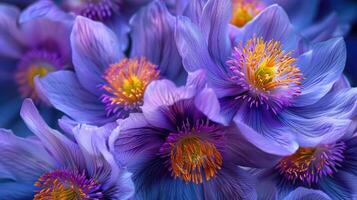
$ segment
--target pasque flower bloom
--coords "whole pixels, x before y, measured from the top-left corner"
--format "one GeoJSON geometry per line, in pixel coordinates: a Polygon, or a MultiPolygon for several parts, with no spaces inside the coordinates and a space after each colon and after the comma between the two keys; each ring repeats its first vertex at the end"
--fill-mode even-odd
{"type": "MultiPolygon", "coordinates": [[[[229,36],[228,28],[231,17],[230,13],[231,5],[228,1],[208,1],[201,17],[201,22],[198,26],[185,17],[180,17],[177,23],[176,38],[177,45],[187,71],[194,71],[201,68],[207,70],[208,77],[207,81],[217,94],[224,114],[228,120],[233,120],[253,143],[262,146],[256,138],[256,132],[272,140],[271,145],[282,147],[276,154],[290,154],[296,151],[299,143],[305,145],[311,145],[316,143],[317,139],[327,137],[331,139],[333,134],[337,134],[351,126],[351,111],[347,109],[356,105],[355,94],[347,95],[336,95],[332,87],[341,78],[346,58],[346,51],[344,42],[342,38],[336,38],[314,44],[309,44],[298,35],[294,31],[285,12],[281,7],[274,5],[267,8],[245,26],[241,31],[229,36]],[[336,98],[326,98],[332,96],[336,98]]],[[[265,149],[273,154],[272,149],[265,149]]]]}
{"type": "Polygon", "coordinates": [[[73,52],[73,60],[75,72],[63,71],[53,73],[44,79],[38,79],[38,88],[55,107],[79,122],[95,124],[102,124],[126,117],[132,112],[140,112],[144,90],[151,81],[164,77],[174,80],[179,83],[183,81],[186,73],[181,65],[181,61],[174,42],[173,33],[174,18],[167,10],[164,4],[158,2],[154,2],[134,16],[132,20],[133,31],[131,35],[133,40],[130,58],[126,58],[120,48],[120,43],[112,31],[101,23],[82,17],[76,17],[71,37],[71,44],[73,52]]]}
{"type": "Polygon", "coordinates": [[[22,134],[25,134],[24,126],[17,115],[21,104],[21,99],[29,97],[33,99],[41,108],[42,113],[46,115],[49,122],[54,121],[58,114],[45,103],[40,97],[35,87],[34,78],[38,76],[42,77],[51,72],[67,68],[71,66],[71,60],[70,56],[71,52],[69,39],[70,31],[70,25],[65,21],[53,21],[46,19],[26,20],[26,16],[16,7],[4,4],[0,4],[0,22],[0,58],[1,62],[0,73],[1,91],[3,92],[0,98],[1,104],[1,108],[3,113],[0,117],[0,127],[12,128],[22,134]],[[53,32],[54,28],[56,31],[55,35],[53,32]]]}
{"type": "Polygon", "coordinates": [[[267,167],[281,157],[264,153],[248,142],[244,136],[231,124],[225,125],[223,117],[219,115],[220,108],[219,103],[212,89],[205,87],[203,82],[204,72],[199,71],[189,75],[186,86],[177,87],[169,80],[158,80],[150,83],[145,93],[144,102],[142,109],[143,113],[132,113],[129,117],[118,122],[120,126],[109,136],[109,145],[119,165],[127,166],[128,170],[133,173],[133,179],[136,189],[135,199],[171,199],[179,197],[182,199],[255,199],[256,195],[254,187],[254,178],[237,165],[255,167],[267,167]]]}
{"type": "Polygon", "coordinates": [[[8,199],[79,199],[128,199],[133,193],[134,189],[130,177],[131,175],[118,167],[115,163],[111,154],[108,152],[103,135],[107,131],[111,131],[103,128],[84,125],[78,126],[73,130],[73,134],[75,141],[69,139],[56,130],[52,129],[45,123],[30,99],[25,99],[21,112],[22,117],[28,126],[37,137],[22,138],[16,136],[10,131],[2,129],[0,132],[0,147],[2,154],[0,161],[1,170],[0,175],[1,180],[0,187],[0,192],[1,198],[8,199]]]}

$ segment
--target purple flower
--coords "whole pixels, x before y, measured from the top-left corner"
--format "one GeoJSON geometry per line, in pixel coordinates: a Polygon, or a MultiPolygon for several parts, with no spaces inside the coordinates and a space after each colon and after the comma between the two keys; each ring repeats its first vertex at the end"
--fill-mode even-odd
{"type": "Polygon", "coordinates": [[[21,115],[25,122],[37,137],[22,138],[16,136],[11,132],[4,129],[0,131],[0,147],[2,154],[0,161],[1,170],[0,175],[1,179],[0,188],[1,197],[7,199],[69,199],[74,196],[80,199],[128,199],[132,195],[134,190],[130,177],[131,175],[119,168],[115,163],[112,156],[108,151],[105,142],[105,138],[101,136],[109,130],[102,127],[96,127],[84,125],[75,127],[73,131],[75,142],[69,139],[57,131],[48,127],[39,114],[31,100],[26,99],[23,104],[21,115]]]}
{"type": "Polygon", "coordinates": [[[321,200],[331,200],[331,198],[329,196],[322,192],[318,190],[310,189],[308,189],[301,187],[293,191],[286,197],[283,200],[321,200]]]}
{"type": "MultiPolygon", "coordinates": [[[[129,117],[118,122],[119,126],[113,132],[109,139],[109,145],[119,165],[127,166],[128,170],[133,173],[133,179],[136,189],[136,199],[171,199],[179,197],[183,199],[203,199],[207,198],[218,199],[256,199],[253,177],[237,165],[252,167],[268,167],[281,157],[267,154],[250,144],[246,139],[236,128],[233,124],[224,125],[224,120],[220,113],[220,105],[213,90],[204,85],[204,72],[198,71],[189,75],[186,86],[177,87],[169,80],[160,80],[152,82],[146,90],[142,109],[143,113],[133,113],[129,117]]],[[[266,142],[259,135],[257,139],[262,143],[266,142]]]]}
{"type": "Polygon", "coordinates": [[[120,47],[121,43],[112,31],[101,23],[82,17],[76,18],[71,36],[71,42],[73,53],[73,60],[75,72],[63,71],[53,73],[43,79],[38,79],[38,88],[48,98],[52,105],[77,121],[82,122],[101,125],[107,122],[112,122],[119,118],[124,118],[133,112],[141,112],[142,98],[147,85],[152,81],[164,77],[174,80],[178,83],[182,83],[187,74],[181,65],[181,59],[176,48],[173,33],[174,17],[170,15],[165,6],[159,2],[154,2],[143,9],[134,16],[131,21],[133,29],[132,34],[132,48],[130,58],[125,58],[124,54],[120,47]]]}
{"type": "Polygon", "coordinates": [[[35,87],[34,78],[38,76],[42,77],[51,72],[67,68],[71,66],[70,49],[70,25],[66,22],[57,21],[41,18],[24,21],[26,17],[18,8],[1,3],[0,8],[0,59],[2,63],[0,70],[1,91],[4,93],[0,96],[1,102],[1,107],[4,113],[0,117],[0,127],[17,129],[20,132],[25,132],[25,128],[17,116],[21,103],[21,99],[29,97],[33,99],[37,105],[41,105],[41,109],[42,113],[47,115],[46,119],[52,122],[57,114],[54,110],[49,109],[46,102],[42,99],[35,87]],[[52,30],[56,30],[55,34],[52,30]]]}
{"type": "Polygon", "coordinates": [[[327,41],[314,44],[309,44],[294,32],[286,14],[281,7],[274,5],[267,8],[235,34],[230,36],[228,30],[230,18],[230,3],[226,1],[208,1],[198,26],[185,17],[180,17],[177,23],[176,40],[179,51],[183,59],[184,66],[188,72],[202,68],[206,70],[208,75],[207,82],[215,91],[220,101],[223,113],[228,120],[233,120],[250,141],[260,147],[259,141],[255,137],[256,133],[261,135],[271,140],[271,146],[277,145],[281,147],[279,152],[267,152],[283,155],[288,155],[296,151],[298,147],[298,143],[304,145],[314,145],[322,138],[332,138],[347,129],[351,123],[351,117],[355,111],[354,106],[356,102],[356,91],[347,89],[341,94],[332,89],[333,85],[337,83],[342,74],[346,58],[346,51],[344,42],[342,38],[335,38],[327,41]],[[233,45],[229,37],[233,38],[233,45]]]}
{"type": "MultiPolygon", "coordinates": [[[[357,190],[355,181],[357,176],[357,155],[356,151],[357,147],[356,122],[354,121],[353,125],[347,130],[332,138],[327,138],[320,140],[318,144],[310,146],[305,146],[301,145],[297,151],[293,154],[285,157],[280,160],[278,164],[271,168],[255,171],[257,177],[260,181],[258,185],[258,193],[262,195],[258,198],[267,199],[276,199],[271,197],[276,197],[280,199],[286,196],[293,190],[299,187],[322,190],[325,193],[332,199],[354,199],[357,190]]],[[[344,98],[348,98],[346,94],[340,93],[344,98]]],[[[347,95],[355,95],[350,90],[347,95]]],[[[353,116],[355,120],[356,115],[353,116]]],[[[335,98],[330,96],[331,99],[335,98]]]]}

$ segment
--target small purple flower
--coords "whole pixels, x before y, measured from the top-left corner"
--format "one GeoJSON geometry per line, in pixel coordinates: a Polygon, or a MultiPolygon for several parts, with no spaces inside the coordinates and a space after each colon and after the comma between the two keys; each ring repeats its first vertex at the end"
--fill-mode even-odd
{"type": "Polygon", "coordinates": [[[259,198],[266,199],[272,199],[270,197],[276,197],[280,199],[288,195],[289,192],[299,187],[321,190],[332,199],[355,199],[356,189],[355,181],[357,174],[357,156],[356,152],[357,146],[357,138],[355,132],[355,123],[348,131],[342,132],[340,136],[336,136],[332,142],[330,139],[321,140],[317,145],[311,146],[300,146],[295,153],[280,160],[278,164],[274,167],[256,171],[257,177],[260,181],[258,185],[258,191],[264,191],[259,198]]]}
{"type": "Polygon", "coordinates": [[[208,1],[205,5],[198,25],[194,24],[191,20],[185,17],[179,17],[177,22],[176,37],[177,46],[182,57],[184,66],[188,72],[203,69],[207,70],[207,82],[215,91],[220,101],[222,112],[228,121],[233,120],[250,141],[258,146],[262,145],[251,133],[257,133],[271,140],[271,146],[275,145],[282,148],[277,152],[266,151],[274,154],[287,155],[295,152],[300,144],[307,146],[316,144],[322,138],[331,138],[349,128],[351,122],[351,118],[355,112],[356,96],[355,90],[345,89],[342,94],[332,89],[335,84],[339,86],[346,58],[346,51],[344,42],[341,37],[318,43],[310,44],[296,34],[286,14],[282,8],[276,5],[268,7],[241,29],[233,34],[229,32],[230,12],[231,4],[227,1],[208,1]]]}
{"type": "Polygon", "coordinates": [[[41,111],[46,114],[49,121],[53,121],[57,113],[53,110],[49,109],[46,100],[42,99],[35,87],[34,78],[37,76],[42,77],[51,72],[71,67],[71,58],[70,41],[69,39],[71,26],[67,22],[53,21],[48,19],[40,18],[33,20],[23,20],[27,17],[18,8],[4,4],[0,4],[0,16],[1,20],[0,27],[0,59],[2,63],[0,70],[0,80],[3,93],[1,96],[1,105],[5,114],[1,115],[0,120],[1,127],[9,128],[13,128],[20,132],[27,132],[17,116],[19,108],[21,104],[21,99],[29,97],[33,99],[36,104],[41,105],[41,111]],[[52,30],[56,30],[55,34],[52,30]]]}
{"type": "Polygon", "coordinates": [[[131,21],[133,29],[131,34],[132,40],[132,49],[127,59],[120,47],[122,41],[118,40],[113,32],[101,23],[82,17],[76,18],[71,36],[71,41],[75,73],[67,71],[56,72],[43,79],[38,79],[37,84],[39,90],[48,98],[52,105],[79,122],[102,125],[108,122],[112,122],[119,118],[124,118],[134,112],[141,112],[142,99],[146,88],[149,83],[162,77],[170,79],[182,84],[187,74],[182,66],[180,57],[176,48],[174,38],[174,18],[168,11],[163,3],[155,1],[136,14],[131,21]]]}
{"type": "Polygon", "coordinates": [[[134,191],[130,177],[131,175],[119,168],[115,163],[112,156],[107,149],[104,136],[104,132],[111,131],[102,127],[96,127],[84,125],[80,125],[74,128],[73,131],[75,142],[69,139],[57,131],[48,127],[39,114],[31,100],[26,99],[23,104],[21,114],[25,122],[37,137],[22,138],[13,135],[11,131],[4,130],[0,130],[0,147],[2,154],[0,161],[1,168],[0,175],[1,180],[0,187],[0,193],[2,198],[9,199],[70,199],[74,197],[81,199],[127,199],[131,197],[134,191]]]}
{"type": "MultiPolygon", "coordinates": [[[[146,90],[142,109],[143,113],[133,113],[129,117],[118,122],[119,126],[113,132],[109,139],[109,145],[119,165],[127,166],[128,170],[133,173],[133,180],[136,187],[135,199],[173,199],[179,196],[183,199],[203,199],[207,198],[218,199],[255,199],[254,179],[237,165],[252,167],[268,167],[281,157],[264,153],[248,142],[244,136],[239,132],[233,124],[225,125],[223,117],[219,115],[220,109],[219,103],[213,90],[204,85],[204,72],[199,71],[189,75],[186,86],[177,87],[170,80],[160,80],[152,82],[146,90]]],[[[258,136],[257,138],[261,143],[265,142],[263,138],[258,136]]]]}

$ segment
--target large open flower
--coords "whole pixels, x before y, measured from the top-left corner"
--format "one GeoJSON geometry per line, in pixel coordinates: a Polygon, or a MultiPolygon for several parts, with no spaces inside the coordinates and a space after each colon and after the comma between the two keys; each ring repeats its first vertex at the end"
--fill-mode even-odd
{"type": "Polygon", "coordinates": [[[43,77],[52,72],[72,66],[70,57],[71,53],[69,35],[70,37],[70,25],[65,21],[58,20],[54,21],[47,19],[39,18],[35,20],[23,20],[27,17],[17,8],[6,4],[0,4],[0,57],[1,63],[0,70],[0,85],[2,93],[0,100],[0,107],[2,111],[0,118],[0,126],[6,128],[11,128],[24,135],[28,132],[18,116],[18,112],[23,98],[32,98],[36,104],[41,106],[41,112],[47,116],[46,118],[51,124],[58,115],[54,109],[49,109],[49,106],[41,99],[39,94],[35,87],[34,77],[38,76],[43,77]],[[52,30],[56,30],[55,34],[52,30]]]}
{"type": "Polygon", "coordinates": [[[134,189],[130,178],[130,174],[119,168],[114,161],[112,155],[108,152],[105,139],[103,136],[108,130],[104,128],[84,125],[73,128],[73,134],[75,141],[69,139],[56,130],[50,128],[43,120],[31,100],[26,99],[23,104],[21,115],[25,122],[37,137],[22,138],[15,136],[12,132],[5,130],[0,130],[0,147],[2,154],[0,161],[1,170],[0,175],[1,180],[0,187],[1,198],[10,199],[71,199],[128,199],[133,193],[134,189]]]}
{"type": "MultiPolygon", "coordinates": [[[[223,112],[228,120],[232,119],[248,137],[257,132],[264,136],[272,139],[272,145],[284,146],[286,151],[280,154],[289,154],[295,152],[298,147],[296,141],[308,145],[316,143],[316,138],[327,137],[332,138],[332,135],[338,134],[349,127],[356,102],[355,94],[350,95],[342,94],[336,95],[336,90],[331,90],[332,86],[339,80],[342,74],[346,58],[346,51],[344,42],[342,38],[335,38],[327,41],[314,44],[308,44],[300,36],[296,34],[286,14],[281,7],[274,5],[267,8],[234,35],[229,36],[228,31],[230,19],[230,3],[226,1],[208,1],[205,7],[207,11],[202,17],[199,27],[185,17],[181,17],[177,23],[176,39],[178,48],[187,71],[193,71],[202,68],[206,70],[208,75],[207,81],[219,97],[223,112]],[[232,45],[230,37],[234,38],[232,45]]],[[[250,137],[252,142],[259,146],[259,143],[254,137],[250,137]]]]}
{"type": "MultiPolygon", "coordinates": [[[[155,81],[148,86],[144,98],[143,113],[135,113],[119,122],[119,126],[112,134],[109,139],[109,145],[118,163],[127,166],[129,171],[133,173],[133,180],[136,187],[136,199],[171,199],[179,197],[183,199],[255,199],[254,178],[237,165],[252,167],[267,167],[275,162],[280,156],[270,155],[265,153],[249,143],[233,124],[225,125],[223,117],[219,115],[220,108],[219,103],[213,90],[204,86],[202,72],[195,72],[189,76],[186,86],[178,87],[168,80],[161,80],[155,81]]],[[[259,142],[264,143],[264,139],[258,136],[259,142]]]]}
{"type": "Polygon", "coordinates": [[[112,31],[101,23],[82,17],[76,17],[71,37],[75,73],[67,71],[62,71],[50,74],[43,79],[38,79],[38,87],[54,106],[77,121],[95,124],[100,124],[120,118],[124,118],[133,112],[141,112],[141,106],[143,102],[143,95],[148,84],[152,81],[164,77],[181,83],[187,74],[181,65],[181,60],[176,48],[173,36],[174,17],[168,12],[164,4],[158,2],[154,2],[136,14],[132,19],[133,30],[131,34],[133,40],[130,58],[126,58],[120,47],[121,43],[112,31]]]}

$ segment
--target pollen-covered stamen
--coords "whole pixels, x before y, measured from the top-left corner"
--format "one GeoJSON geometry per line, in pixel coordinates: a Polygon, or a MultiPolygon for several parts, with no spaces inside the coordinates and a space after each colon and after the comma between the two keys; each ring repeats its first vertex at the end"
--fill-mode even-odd
{"type": "Polygon", "coordinates": [[[160,151],[163,156],[168,156],[170,160],[170,168],[172,176],[180,178],[186,182],[192,182],[198,184],[211,179],[216,176],[222,165],[223,159],[219,149],[223,139],[222,135],[217,134],[219,129],[214,125],[210,125],[208,121],[199,121],[192,125],[187,122],[177,133],[171,133],[168,137],[165,144],[161,147],[160,151]]]}
{"type": "Polygon", "coordinates": [[[80,2],[71,0],[66,0],[64,3],[64,7],[65,7],[69,10],[79,15],[98,21],[103,21],[111,17],[116,13],[119,12],[120,7],[120,3],[119,0],[81,0],[80,2]]]}
{"type": "Polygon", "coordinates": [[[344,153],[346,146],[344,142],[339,142],[335,144],[326,145],[322,145],[315,148],[299,148],[297,152],[290,156],[283,158],[276,167],[284,178],[286,180],[293,183],[301,182],[302,183],[310,186],[316,183],[324,176],[331,175],[338,170],[338,168],[344,159],[344,153]]]}
{"type": "Polygon", "coordinates": [[[250,106],[263,106],[275,112],[284,107],[291,105],[292,100],[302,92],[300,87],[302,78],[302,74],[297,66],[295,65],[296,59],[293,57],[291,52],[285,52],[282,47],[279,41],[269,40],[271,41],[266,42],[261,38],[252,37],[252,39],[248,40],[244,46],[242,44],[235,47],[231,58],[227,63],[230,67],[233,73],[232,80],[234,81],[243,88],[247,90],[247,92],[237,96],[237,99],[243,99],[248,102],[250,106]]]}
{"type": "Polygon", "coordinates": [[[102,95],[101,99],[106,105],[108,115],[113,114],[121,115],[124,114],[118,111],[123,108],[126,111],[132,111],[134,112],[139,111],[139,106],[143,105],[143,98],[144,92],[148,84],[152,81],[158,79],[159,73],[156,66],[144,58],[138,59],[122,59],[119,63],[113,64],[109,67],[105,73],[104,77],[108,84],[103,85],[102,89],[109,93],[102,95]]]}
{"type": "Polygon", "coordinates": [[[35,88],[34,77],[38,76],[42,77],[46,75],[50,72],[57,70],[63,67],[63,62],[60,57],[57,53],[50,52],[38,50],[34,50],[36,51],[31,51],[24,55],[19,62],[17,68],[15,75],[15,79],[19,88],[19,91],[24,98],[30,97],[37,103],[41,102],[35,88]]]}
{"type": "Polygon", "coordinates": [[[86,177],[85,173],[80,173],[75,171],[61,170],[57,170],[52,172],[43,174],[34,185],[39,188],[35,193],[34,200],[60,199],[72,199],[81,200],[98,199],[102,199],[103,195],[101,191],[101,186],[94,180],[86,177]]]}
{"type": "Polygon", "coordinates": [[[265,5],[259,0],[233,0],[232,5],[233,10],[233,14],[231,19],[231,23],[236,26],[238,27],[242,27],[247,23],[250,21],[257,15],[265,8],[265,5]]]}

